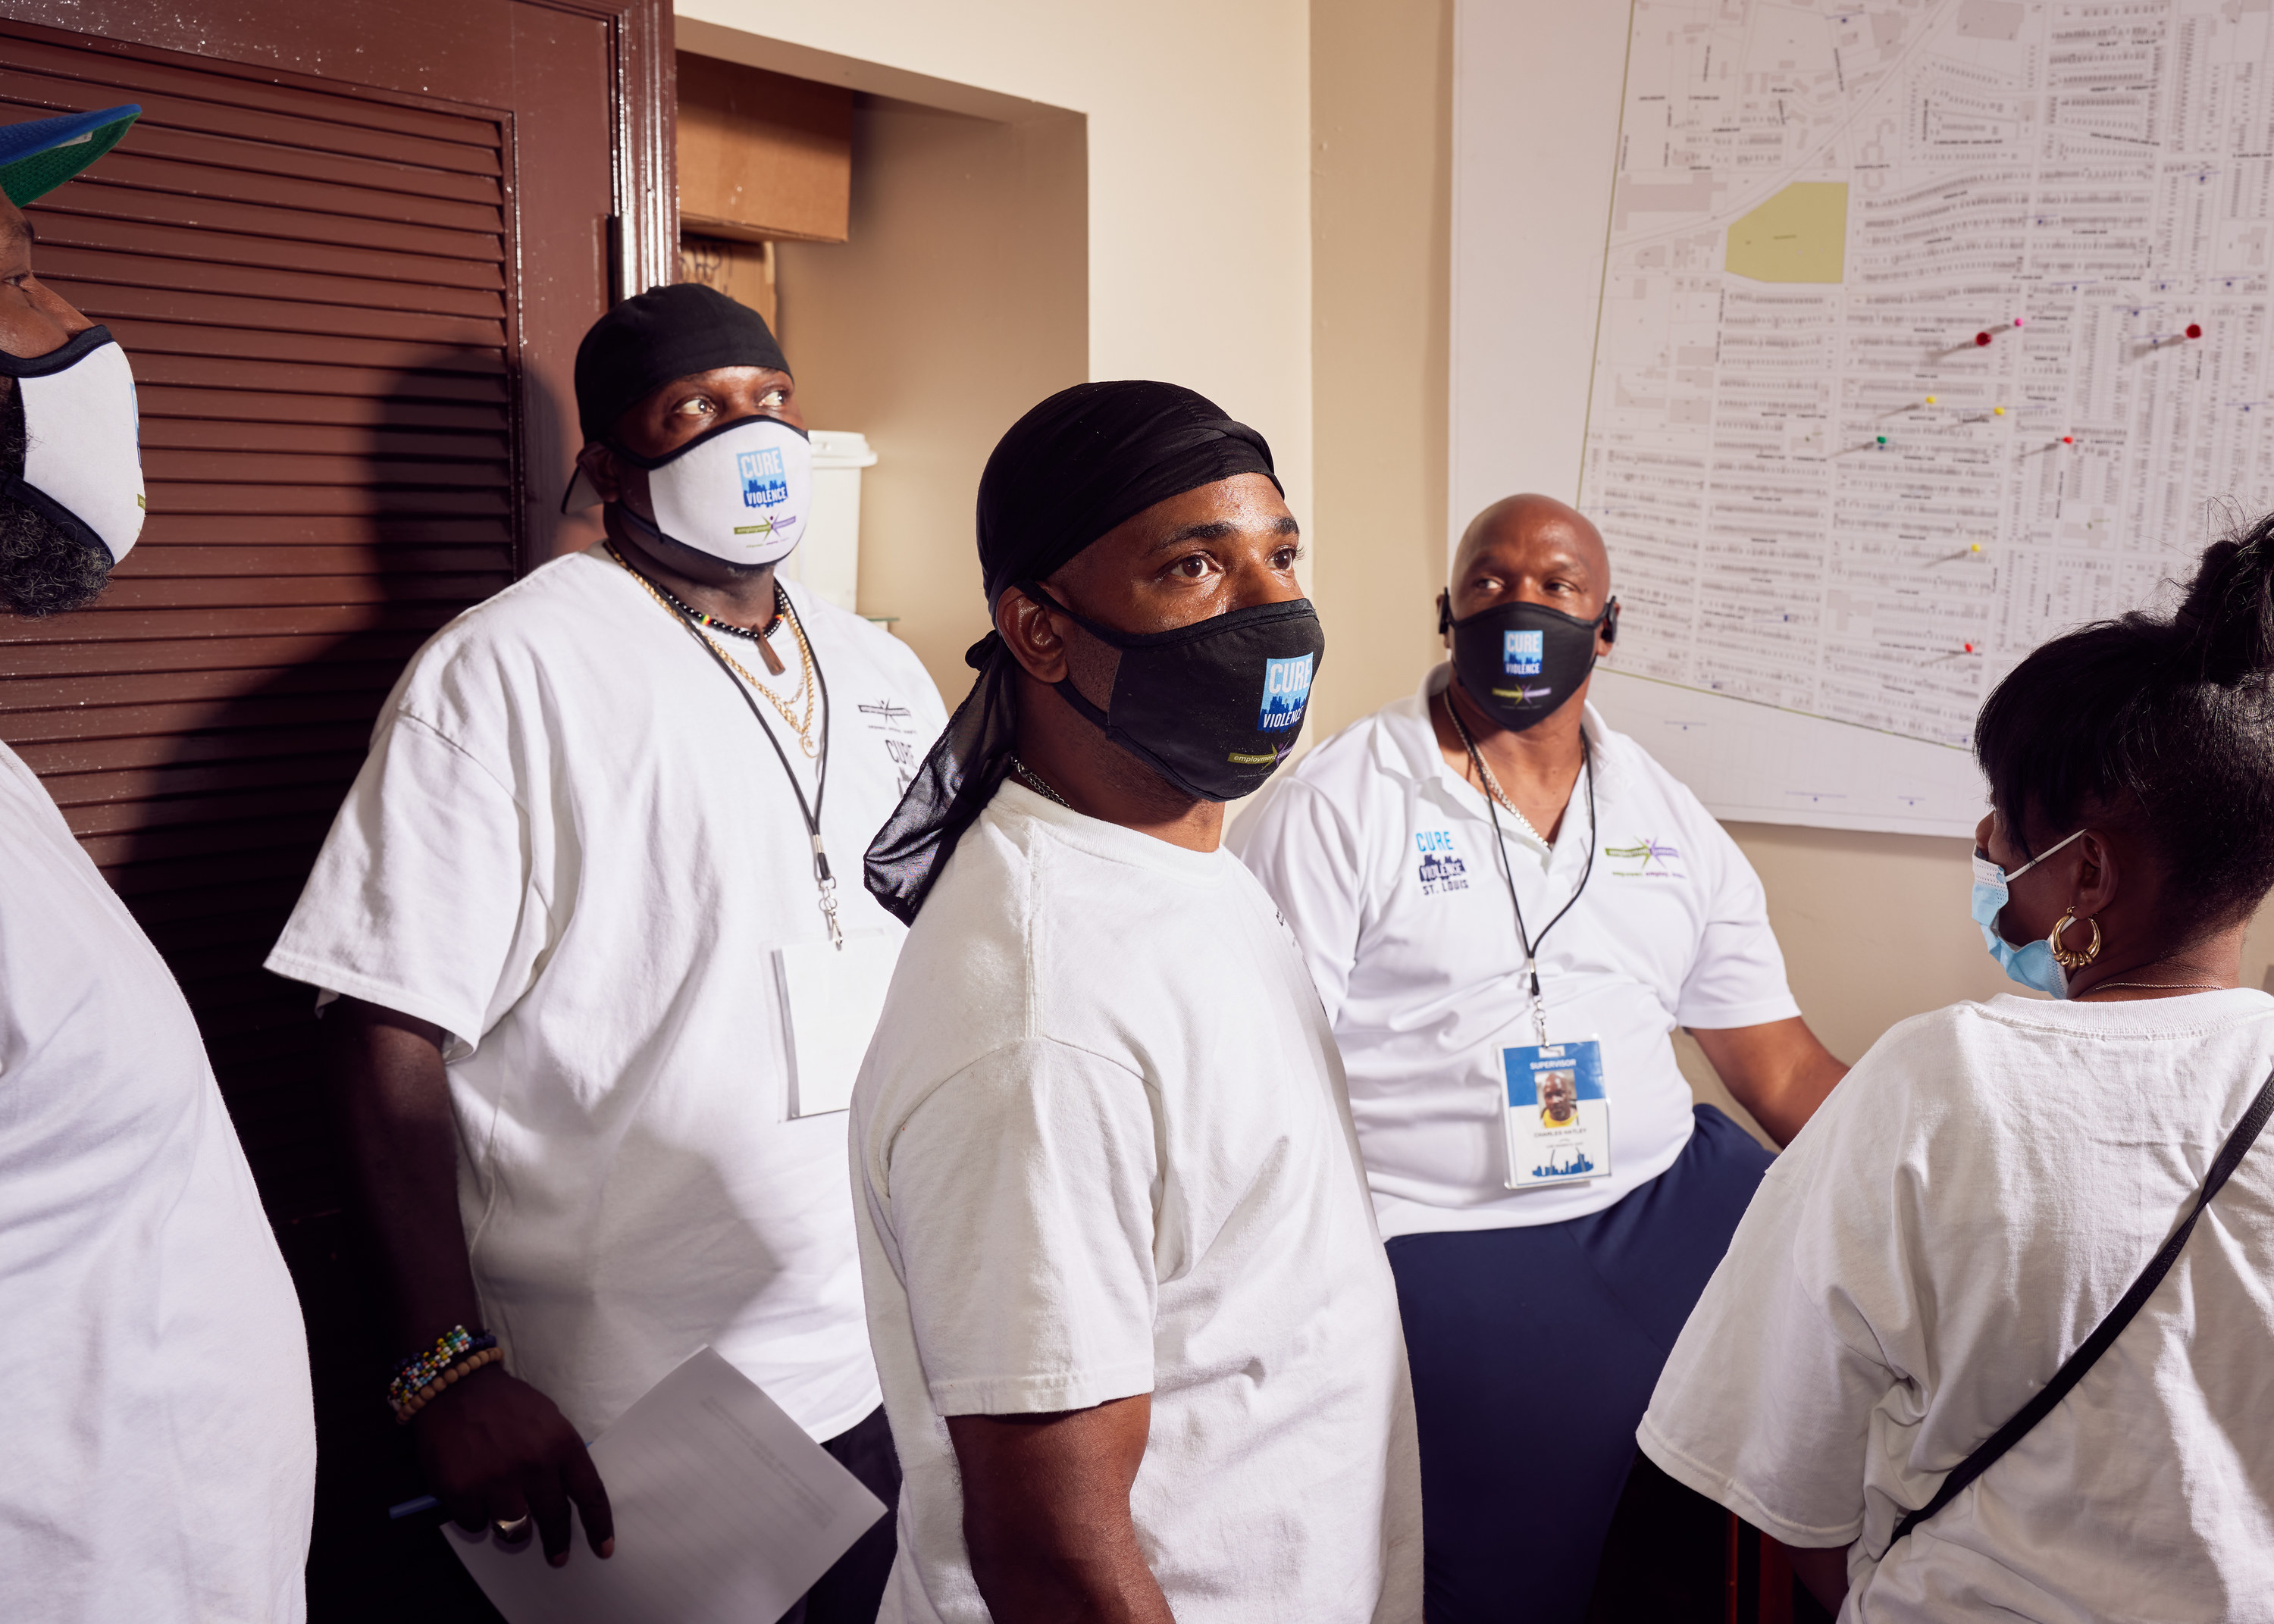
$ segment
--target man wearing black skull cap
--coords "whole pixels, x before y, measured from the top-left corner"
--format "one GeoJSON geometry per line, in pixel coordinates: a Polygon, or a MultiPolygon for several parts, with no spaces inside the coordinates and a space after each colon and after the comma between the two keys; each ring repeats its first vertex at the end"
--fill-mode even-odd
{"type": "MultiPolygon", "coordinates": [[[[337,995],[338,1076],[353,1158],[393,1285],[403,1362],[390,1395],[444,1507],[464,1525],[535,1523],[552,1560],[568,1561],[571,1500],[598,1553],[612,1536],[605,1492],[583,1447],[657,1381],[708,1343],[891,1504],[898,1478],[865,1334],[846,1170],[846,1094],[903,932],[900,922],[829,867],[854,861],[894,804],[945,711],[911,650],[774,571],[804,533],[811,463],[792,374],[762,319],[707,288],[655,288],[603,316],[580,346],[576,379],[585,444],[568,500],[604,504],[605,542],[553,561],[444,628],[405,671],[269,968],[337,995]]],[[[893,1549],[887,1517],[800,1605],[808,1620],[870,1620],[893,1549]]]]}
{"type": "Polygon", "coordinates": [[[978,538],[995,631],[971,652],[981,677],[870,855],[869,884],[913,929],[854,1099],[854,1166],[872,1341],[906,1473],[900,1550],[882,1624],[1107,1618],[1189,1624],[1284,1617],[1331,1624],[1419,1620],[1420,1522],[1412,1410],[1392,1282],[1367,1204],[1337,1053],[1296,944],[1257,883],[1219,844],[1224,803],[1266,779],[1299,733],[1324,639],[1293,575],[1299,538],[1261,437],[1191,391],[1153,382],[1080,385],[1036,406],[998,445],[979,489],[978,538]]]}
{"type": "MultiPolygon", "coordinates": [[[[293,1624],[305,1616],[304,1573],[313,1498],[315,1442],[308,1360],[299,1305],[187,1004],[172,975],[23,759],[0,744],[0,1319],[8,1347],[9,1405],[0,1486],[0,1618],[76,1623],[192,1618],[293,1624]]],[[[19,208],[77,174],[124,136],[141,109],[130,106],[0,125],[0,620],[63,614],[93,601],[140,537],[144,501],[132,373],[120,345],[36,275],[33,228],[19,208]]]]}

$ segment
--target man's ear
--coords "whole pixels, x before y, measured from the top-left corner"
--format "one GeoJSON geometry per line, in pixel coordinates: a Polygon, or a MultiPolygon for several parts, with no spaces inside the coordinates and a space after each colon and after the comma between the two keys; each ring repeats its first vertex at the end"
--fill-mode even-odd
{"type": "Polygon", "coordinates": [[[995,628],[1022,668],[1036,680],[1053,685],[1066,679],[1068,673],[1065,642],[1046,608],[1014,586],[1005,588],[995,605],[995,628]]]}
{"type": "Polygon", "coordinates": [[[1599,639],[1598,658],[1609,653],[1617,638],[1620,611],[1620,604],[1614,596],[1608,602],[1598,634],[1599,639]]]}
{"type": "Polygon", "coordinates": [[[613,453],[604,443],[594,441],[585,445],[576,455],[576,463],[596,492],[606,503],[621,500],[622,493],[622,470],[613,453]]]}

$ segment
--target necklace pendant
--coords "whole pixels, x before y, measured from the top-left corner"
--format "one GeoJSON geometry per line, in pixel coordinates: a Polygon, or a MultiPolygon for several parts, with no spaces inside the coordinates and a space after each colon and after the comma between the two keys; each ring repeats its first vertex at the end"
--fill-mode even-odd
{"type": "Polygon", "coordinates": [[[809,759],[817,758],[817,747],[812,737],[808,733],[801,733],[798,736],[801,749],[809,759]]]}

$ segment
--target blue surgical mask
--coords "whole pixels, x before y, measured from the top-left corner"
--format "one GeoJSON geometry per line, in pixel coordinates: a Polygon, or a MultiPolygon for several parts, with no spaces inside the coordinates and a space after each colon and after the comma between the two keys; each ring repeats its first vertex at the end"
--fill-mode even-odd
{"type": "Polygon", "coordinates": [[[2005,940],[1996,923],[2008,898],[2010,883],[2079,838],[2085,831],[2081,829],[2009,874],[1978,851],[1974,853],[1971,917],[1981,927],[1987,949],[2013,981],[2062,1000],[2068,996],[2067,972],[2054,957],[2050,942],[2038,939],[2017,949],[2005,940]]]}

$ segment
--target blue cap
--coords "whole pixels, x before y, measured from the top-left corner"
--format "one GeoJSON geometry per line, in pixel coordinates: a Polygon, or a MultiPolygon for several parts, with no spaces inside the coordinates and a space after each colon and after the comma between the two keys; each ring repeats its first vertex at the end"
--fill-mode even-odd
{"type": "Polygon", "coordinates": [[[98,111],[72,114],[0,126],[0,189],[18,207],[27,205],[78,174],[114,147],[143,109],[134,103],[98,111]]]}

